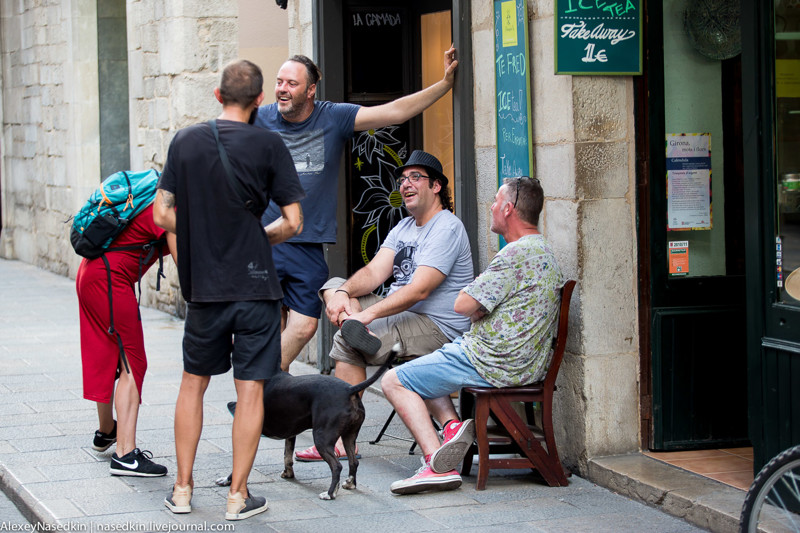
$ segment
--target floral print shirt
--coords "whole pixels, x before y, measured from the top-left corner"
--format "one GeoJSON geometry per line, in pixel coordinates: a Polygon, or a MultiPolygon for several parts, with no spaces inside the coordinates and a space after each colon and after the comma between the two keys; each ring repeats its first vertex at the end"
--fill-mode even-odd
{"type": "Polygon", "coordinates": [[[560,302],[560,290],[564,283],[561,271],[547,242],[541,234],[527,235],[505,246],[493,259],[487,269],[465,288],[465,292],[484,306],[489,313],[472,324],[470,330],[463,335],[462,349],[483,378],[496,387],[519,386],[541,381],[547,372],[552,355],[552,341],[557,325],[560,302]]]}

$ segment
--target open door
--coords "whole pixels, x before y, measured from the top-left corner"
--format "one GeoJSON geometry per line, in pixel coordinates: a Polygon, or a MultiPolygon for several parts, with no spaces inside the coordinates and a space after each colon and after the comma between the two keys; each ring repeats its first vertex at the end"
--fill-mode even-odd
{"type": "MultiPolygon", "coordinates": [[[[379,105],[419,90],[441,79],[443,72],[443,53],[450,45],[452,38],[450,3],[441,1],[368,3],[351,1],[344,4],[345,80],[345,101],[366,105],[379,105]]],[[[437,156],[443,164],[445,175],[453,177],[453,120],[452,93],[448,93],[420,116],[402,124],[361,132],[354,138],[345,161],[345,181],[347,185],[348,275],[366,265],[377,252],[391,228],[407,215],[394,178],[394,169],[404,164],[414,149],[423,149],[437,156]]],[[[388,280],[380,292],[387,291],[392,280],[388,280]]]]}
{"type": "MultiPolygon", "coordinates": [[[[393,170],[407,160],[413,150],[422,149],[437,156],[443,164],[449,183],[455,211],[465,224],[474,248],[476,240],[477,211],[474,165],[470,5],[469,1],[429,0],[396,1],[315,0],[315,55],[324,74],[318,92],[321,99],[371,105],[382,104],[429,86],[443,77],[443,53],[455,41],[460,61],[454,89],[418,117],[403,124],[357,134],[346,151],[340,178],[339,205],[347,206],[339,211],[337,244],[327,246],[326,255],[331,275],[347,277],[370,261],[390,229],[406,214],[393,177],[393,170]]],[[[333,330],[327,320],[321,320],[317,354],[328,353],[333,330]]],[[[317,357],[322,371],[330,371],[326,357],[317,357]]]]}
{"type": "Polygon", "coordinates": [[[641,308],[643,371],[643,409],[643,446],[657,451],[747,445],[746,312],[745,306],[741,81],[741,58],[735,43],[716,42],[717,48],[707,45],[713,36],[704,34],[711,26],[684,24],[702,15],[690,12],[696,3],[668,0],[647,3],[648,18],[646,75],[640,80],[637,118],[638,141],[641,308]]]}

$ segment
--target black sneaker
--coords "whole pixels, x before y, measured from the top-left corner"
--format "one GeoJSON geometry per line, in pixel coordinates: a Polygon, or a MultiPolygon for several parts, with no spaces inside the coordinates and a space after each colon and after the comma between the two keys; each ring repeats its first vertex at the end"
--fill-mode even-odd
{"type": "Polygon", "coordinates": [[[228,493],[227,502],[227,507],[225,517],[226,520],[240,520],[248,518],[256,514],[262,513],[268,509],[268,503],[266,498],[252,495],[248,490],[247,498],[244,498],[240,492],[233,494],[228,493]]]}
{"type": "Polygon", "coordinates": [[[362,322],[351,319],[345,320],[340,329],[342,337],[348,345],[365,355],[370,356],[374,355],[380,350],[382,343],[379,338],[371,334],[368,328],[362,322]]]}
{"type": "Polygon", "coordinates": [[[103,433],[99,430],[96,431],[93,442],[93,449],[100,452],[106,451],[110,446],[116,442],[117,438],[116,432],[117,428],[116,420],[114,423],[114,428],[109,434],[103,433]]]}
{"type": "Polygon", "coordinates": [[[110,474],[120,476],[156,477],[165,475],[167,472],[167,467],[154,463],[151,459],[153,456],[151,452],[146,450],[142,451],[137,448],[120,458],[115,452],[112,455],[110,466],[110,474]]]}

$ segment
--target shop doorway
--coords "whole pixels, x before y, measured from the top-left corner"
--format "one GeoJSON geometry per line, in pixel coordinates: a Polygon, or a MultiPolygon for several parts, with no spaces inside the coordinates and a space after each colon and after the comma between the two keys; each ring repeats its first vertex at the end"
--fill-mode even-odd
{"type": "Polygon", "coordinates": [[[742,72],[738,25],[721,41],[700,18],[705,14],[692,12],[696,3],[675,0],[647,3],[649,25],[645,37],[648,50],[645,76],[638,80],[637,129],[645,135],[637,135],[639,218],[640,313],[642,368],[642,447],[660,451],[743,446],[750,444],[747,435],[747,376],[742,135],[742,72]]]}
{"type": "MultiPolygon", "coordinates": [[[[358,2],[347,2],[344,8],[345,99],[349,102],[368,106],[383,104],[426,87],[441,79],[443,71],[443,52],[449,48],[452,41],[450,2],[434,1],[379,6],[372,3],[368,7],[358,2]]],[[[348,261],[350,274],[366,265],[377,252],[391,228],[407,215],[394,178],[394,169],[403,164],[414,149],[422,149],[438,157],[443,165],[445,175],[453,177],[453,121],[452,94],[448,93],[421,115],[405,123],[359,133],[351,143],[345,159],[345,172],[347,188],[348,261]]],[[[386,292],[391,283],[389,279],[378,292],[386,292]]]]}
{"type": "MultiPolygon", "coordinates": [[[[453,90],[422,114],[404,124],[357,134],[346,150],[340,173],[338,196],[339,209],[337,244],[325,246],[330,275],[347,277],[371,260],[387,233],[405,214],[392,174],[392,170],[407,160],[413,150],[421,149],[438,156],[449,179],[455,213],[465,225],[473,250],[477,250],[477,186],[475,180],[471,32],[471,2],[467,0],[414,0],[410,1],[316,0],[314,4],[314,54],[324,74],[318,88],[318,98],[339,102],[351,102],[363,105],[378,105],[429,86],[443,77],[444,51],[455,43],[460,61],[453,90]]],[[[321,320],[316,353],[327,353],[333,330],[327,320],[321,320]]],[[[330,370],[325,357],[318,357],[322,371],[330,370]]]]}

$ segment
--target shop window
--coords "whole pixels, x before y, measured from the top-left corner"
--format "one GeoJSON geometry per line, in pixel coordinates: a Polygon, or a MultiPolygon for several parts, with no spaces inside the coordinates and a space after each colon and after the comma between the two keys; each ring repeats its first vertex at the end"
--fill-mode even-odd
{"type": "Polygon", "coordinates": [[[775,152],[778,225],[776,240],[776,255],[777,277],[781,301],[800,306],[800,3],[795,0],[778,0],[775,4],[775,106],[775,152]]]}

